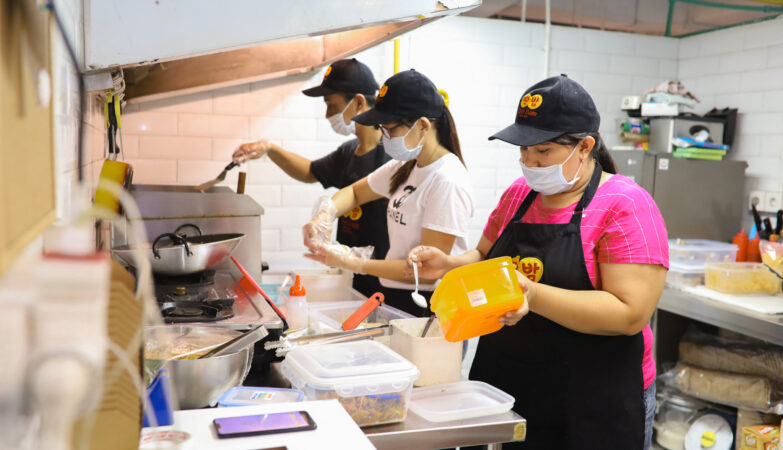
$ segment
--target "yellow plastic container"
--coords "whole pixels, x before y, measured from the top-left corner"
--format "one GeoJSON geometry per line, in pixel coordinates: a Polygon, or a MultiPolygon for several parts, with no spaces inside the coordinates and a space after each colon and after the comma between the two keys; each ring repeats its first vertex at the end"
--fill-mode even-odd
{"type": "Polygon", "coordinates": [[[499,320],[502,315],[521,307],[525,300],[515,273],[515,267],[510,257],[501,257],[464,266],[449,271],[437,286],[431,298],[431,309],[437,315],[446,340],[455,342],[495,332],[502,327],[499,320]]]}

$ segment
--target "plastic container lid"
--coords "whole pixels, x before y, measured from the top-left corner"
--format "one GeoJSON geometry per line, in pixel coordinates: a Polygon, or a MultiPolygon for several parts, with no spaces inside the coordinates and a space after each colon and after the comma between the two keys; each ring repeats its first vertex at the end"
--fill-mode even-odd
{"type": "Polygon", "coordinates": [[[225,391],[218,400],[218,405],[222,407],[248,406],[252,405],[289,402],[298,402],[303,400],[304,396],[303,391],[296,389],[287,389],[263,387],[255,387],[240,386],[233,387],[225,391]]]}
{"type": "Polygon", "coordinates": [[[419,370],[411,363],[384,345],[372,340],[364,340],[352,342],[296,347],[287,354],[282,366],[283,372],[296,387],[310,386],[316,389],[334,390],[346,392],[350,391],[352,395],[365,395],[361,386],[368,386],[371,393],[380,394],[388,392],[398,392],[407,384],[412,383],[419,375],[419,370]]]}
{"type": "Polygon", "coordinates": [[[674,272],[686,274],[703,274],[705,271],[705,263],[696,263],[696,264],[679,261],[670,261],[669,268],[669,272],[674,272]]]}
{"type": "Polygon", "coordinates": [[[719,241],[699,239],[669,239],[669,243],[670,249],[681,251],[730,251],[739,249],[736,245],[719,241]]]}
{"type": "Polygon", "coordinates": [[[475,381],[462,381],[454,383],[416,388],[412,391],[409,409],[428,421],[435,422],[458,420],[502,413],[511,409],[515,401],[514,397],[486,383],[475,381]]]}

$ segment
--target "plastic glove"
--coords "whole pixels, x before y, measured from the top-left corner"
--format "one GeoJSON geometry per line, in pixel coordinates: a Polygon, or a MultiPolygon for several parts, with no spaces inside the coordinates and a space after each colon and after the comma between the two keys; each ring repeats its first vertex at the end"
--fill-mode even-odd
{"type": "Polygon", "coordinates": [[[374,246],[358,247],[350,247],[337,243],[327,243],[319,245],[319,253],[315,253],[305,254],[305,257],[314,260],[331,267],[338,267],[346,269],[356,273],[364,273],[363,269],[366,262],[372,257],[374,246]]]}
{"type": "Polygon", "coordinates": [[[261,140],[254,142],[241,144],[232,156],[233,161],[239,164],[250,159],[257,159],[261,157],[272,148],[272,144],[267,141],[261,140]]]}
{"type": "Polygon", "coordinates": [[[312,220],[303,227],[303,233],[304,243],[310,252],[317,255],[321,253],[321,247],[331,242],[332,226],[337,214],[337,208],[333,200],[328,197],[321,197],[315,207],[312,220]]]}

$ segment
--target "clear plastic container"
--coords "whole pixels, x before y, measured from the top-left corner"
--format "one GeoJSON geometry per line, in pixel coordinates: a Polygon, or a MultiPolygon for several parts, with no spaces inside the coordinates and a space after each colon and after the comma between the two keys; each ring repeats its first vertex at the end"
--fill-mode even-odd
{"type": "Polygon", "coordinates": [[[495,332],[501,328],[499,317],[508,312],[518,309],[524,303],[524,296],[516,276],[514,265],[510,257],[500,257],[460,267],[446,273],[436,288],[431,298],[431,310],[438,315],[446,340],[455,342],[495,332]]]}
{"type": "MultiPolygon", "coordinates": [[[[311,327],[322,328],[325,326],[334,330],[341,330],[342,323],[362,305],[365,301],[342,301],[340,302],[310,304],[309,307],[311,327]],[[322,327],[316,326],[318,322],[322,327]]],[[[397,319],[410,318],[415,317],[407,313],[386,305],[382,304],[371,313],[359,326],[365,328],[385,324],[389,324],[391,320],[397,319]]]]}
{"type": "Polygon", "coordinates": [[[685,437],[692,423],[700,413],[706,409],[706,403],[679,395],[668,390],[664,390],[658,394],[658,410],[654,419],[655,439],[656,443],[667,450],[680,450],[684,448],[685,437]]]}
{"type": "Polygon", "coordinates": [[[307,400],[337,399],[359,426],[365,426],[399,422],[405,419],[413,383],[419,375],[419,370],[410,362],[380,343],[370,340],[352,342],[296,347],[288,353],[281,366],[281,370],[295,388],[303,391],[307,400]]]}
{"type": "Polygon", "coordinates": [[[413,389],[410,409],[418,415],[431,422],[438,422],[459,420],[503,413],[511,409],[515,401],[514,397],[486,383],[475,381],[463,381],[454,383],[413,389]]]}
{"type": "Polygon", "coordinates": [[[767,268],[764,264],[748,262],[734,262],[730,263],[707,263],[705,267],[705,286],[710,289],[729,294],[776,294],[781,292],[781,280],[767,268]]]}
{"type": "Polygon", "coordinates": [[[426,337],[421,337],[422,332],[429,318],[410,318],[391,320],[392,332],[390,342],[390,348],[411,362],[420,370],[421,374],[414,384],[416,386],[424,386],[435,385],[459,381],[461,377],[462,351],[462,344],[458,342],[450,342],[446,341],[437,321],[433,321],[427,332],[426,337]]]}
{"type": "Polygon", "coordinates": [[[669,250],[670,264],[686,265],[691,266],[699,266],[703,268],[704,264],[708,262],[735,262],[738,249],[736,245],[718,241],[695,239],[671,239],[669,242],[669,250]]]}
{"type": "Polygon", "coordinates": [[[686,264],[678,264],[671,261],[666,281],[669,285],[678,286],[698,286],[704,284],[704,267],[700,265],[686,264]]]}
{"type": "Polygon", "coordinates": [[[261,387],[238,386],[229,389],[219,397],[218,404],[221,407],[226,407],[247,406],[263,404],[291,402],[298,402],[303,400],[304,396],[303,391],[296,389],[288,389],[261,387]]]}

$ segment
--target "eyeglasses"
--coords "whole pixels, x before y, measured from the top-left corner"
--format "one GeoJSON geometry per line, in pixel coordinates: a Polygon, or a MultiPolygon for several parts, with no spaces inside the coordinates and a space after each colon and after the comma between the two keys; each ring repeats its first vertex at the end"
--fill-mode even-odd
{"type": "Polygon", "coordinates": [[[387,138],[387,139],[391,137],[390,134],[393,131],[397,128],[402,126],[406,126],[405,124],[399,123],[398,124],[393,126],[389,128],[379,125],[375,125],[375,128],[380,130],[381,131],[383,136],[387,138]]]}

